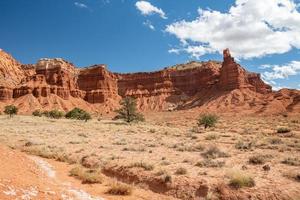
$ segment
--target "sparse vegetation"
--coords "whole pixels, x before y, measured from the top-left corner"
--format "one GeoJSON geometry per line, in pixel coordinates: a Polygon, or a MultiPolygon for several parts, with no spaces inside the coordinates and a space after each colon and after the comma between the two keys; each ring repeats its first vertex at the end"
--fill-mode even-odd
{"type": "Polygon", "coordinates": [[[282,127],[277,129],[277,133],[282,133],[280,134],[284,133],[288,133],[292,131],[290,129],[285,127],[282,127]]]}
{"type": "Polygon", "coordinates": [[[284,164],[290,165],[293,166],[300,166],[300,160],[297,158],[287,157],[289,158],[285,158],[282,162],[284,164]]]}
{"type": "Polygon", "coordinates": [[[126,121],[128,123],[136,121],[143,121],[145,120],[143,115],[142,114],[137,112],[137,109],[136,100],[130,97],[125,97],[120,103],[122,107],[118,110],[115,111],[118,113],[115,119],[122,119],[126,121]]]}
{"type": "Polygon", "coordinates": [[[70,170],[69,175],[77,178],[82,181],[83,184],[89,184],[102,183],[102,176],[99,170],[91,169],[84,169],[84,168],[80,166],[76,166],[70,170]]]}
{"type": "Polygon", "coordinates": [[[239,188],[246,187],[253,187],[255,186],[255,182],[253,178],[249,175],[242,171],[236,170],[234,171],[232,171],[229,175],[230,180],[229,185],[237,189],[239,188]]]}
{"type": "Polygon", "coordinates": [[[209,134],[205,136],[205,140],[214,140],[218,139],[219,136],[217,134],[213,133],[212,133],[210,134],[209,134]]]}
{"type": "Polygon", "coordinates": [[[201,161],[200,161],[195,164],[195,166],[202,167],[217,168],[223,167],[225,164],[225,162],[223,161],[215,161],[211,159],[205,159],[201,161]]]}
{"type": "Polygon", "coordinates": [[[5,106],[4,111],[5,114],[9,115],[10,118],[17,114],[18,112],[18,108],[16,106],[12,105],[7,105],[9,106],[5,106]]]}
{"type": "Polygon", "coordinates": [[[198,120],[198,126],[204,126],[205,129],[209,127],[211,127],[215,126],[215,125],[217,122],[218,121],[218,117],[216,115],[210,114],[204,114],[200,116],[198,120]]]}
{"type": "Polygon", "coordinates": [[[217,147],[216,146],[212,146],[210,147],[204,152],[202,154],[203,157],[209,159],[213,159],[223,157],[228,157],[230,156],[226,153],[222,151],[217,147]]]}
{"type": "Polygon", "coordinates": [[[79,108],[75,108],[73,109],[66,114],[65,117],[69,119],[74,119],[87,121],[91,119],[91,115],[87,112],[86,111],[79,108]]]}
{"type": "Polygon", "coordinates": [[[123,195],[121,196],[131,195],[132,193],[132,187],[126,184],[121,183],[117,182],[113,183],[107,191],[106,193],[108,194],[115,195],[123,195]]]}
{"type": "Polygon", "coordinates": [[[130,165],[129,167],[131,168],[135,167],[140,168],[142,168],[147,171],[150,171],[154,169],[154,166],[151,164],[146,163],[141,161],[142,162],[136,162],[130,165]]]}
{"type": "Polygon", "coordinates": [[[43,112],[42,112],[39,110],[34,110],[36,111],[32,112],[32,115],[38,117],[42,117],[43,116],[43,112]]]}
{"type": "Polygon", "coordinates": [[[249,163],[252,164],[256,165],[261,164],[263,164],[267,162],[272,156],[271,155],[267,155],[257,154],[259,155],[254,155],[250,157],[249,158],[249,163]]]}
{"type": "Polygon", "coordinates": [[[178,168],[175,172],[176,175],[183,175],[187,174],[187,169],[182,167],[178,168]]]}
{"type": "Polygon", "coordinates": [[[248,142],[241,140],[240,140],[236,143],[235,148],[237,149],[244,150],[248,150],[252,149],[253,145],[254,147],[254,142],[250,141],[252,142],[248,142]]]}
{"type": "Polygon", "coordinates": [[[43,115],[49,118],[58,119],[60,119],[64,117],[64,113],[62,111],[56,110],[50,110],[52,111],[47,111],[43,112],[43,115]]]}

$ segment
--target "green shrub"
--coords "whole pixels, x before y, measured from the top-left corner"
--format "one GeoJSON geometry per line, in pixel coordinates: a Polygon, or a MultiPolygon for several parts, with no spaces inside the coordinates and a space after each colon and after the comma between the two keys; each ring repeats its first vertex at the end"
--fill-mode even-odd
{"type": "Polygon", "coordinates": [[[204,114],[200,116],[198,120],[198,126],[204,126],[205,129],[209,127],[211,127],[215,126],[215,125],[217,122],[218,121],[218,117],[216,115],[210,114],[204,114]]]}
{"type": "Polygon", "coordinates": [[[47,112],[49,111],[44,112],[44,115],[47,117],[55,119],[59,119],[63,117],[64,117],[64,113],[61,111],[57,110],[53,110],[51,111],[47,112]]]}
{"type": "Polygon", "coordinates": [[[277,129],[277,133],[288,133],[292,131],[288,128],[282,127],[277,129]]]}
{"type": "Polygon", "coordinates": [[[39,110],[35,110],[32,114],[33,116],[42,117],[43,114],[44,113],[39,110]]]}
{"type": "Polygon", "coordinates": [[[85,120],[86,121],[91,119],[91,115],[87,112],[79,108],[75,108],[73,109],[67,113],[65,117],[69,119],[85,120]]]}
{"type": "Polygon", "coordinates": [[[137,108],[136,101],[135,99],[130,97],[125,97],[120,103],[122,107],[118,110],[114,111],[118,113],[115,119],[122,119],[126,121],[128,123],[136,121],[143,121],[145,120],[143,115],[142,114],[137,112],[137,108]]]}
{"type": "Polygon", "coordinates": [[[7,105],[9,106],[5,106],[4,113],[10,116],[11,117],[13,117],[14,114],[15,116],[18,112],[18,108],[16,106],[12,105],[7,105]]]}

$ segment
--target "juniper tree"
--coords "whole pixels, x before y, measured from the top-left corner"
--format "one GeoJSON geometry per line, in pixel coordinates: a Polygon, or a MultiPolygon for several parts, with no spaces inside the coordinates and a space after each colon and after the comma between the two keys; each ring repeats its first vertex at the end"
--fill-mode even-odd
{"type": "Polygon", "coordinates": [[[144,117],[141,113],[137,112],[137,106],[135,98],[127,97],[122,100],[121,101],[120,103],[122,107],[120,109],[116,110],[117,114],[116,119],[122,119],[126,121],[128,123],[135,121],[144,121],[144,117]]]}
{"type": "Polygon", "coordinates": [[[10,116],[10,118],[14,116],[12,115],[16,115],[18,111],[18,108],[16,106],[12,105],[7,105],[9,106],[5,106],[4,113],[10,116]]]}

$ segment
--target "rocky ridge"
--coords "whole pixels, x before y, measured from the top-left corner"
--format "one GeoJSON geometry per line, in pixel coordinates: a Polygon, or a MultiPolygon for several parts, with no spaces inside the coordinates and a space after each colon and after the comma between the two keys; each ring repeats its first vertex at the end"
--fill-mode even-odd
{"type": "Polygon", "coordinates": [[[71,63],[60,58],[52,59],[40,59],[36,64],[28,65],[22,65],[11,56],[2,50],[0,52],[0,106],[11,104],[17,105],[24,114],[36,109],[48,110],[52,109],[69,110],[76,106],[92,111],[108,113],[118,107],[118,103],[123,97],[128,96],[136,98],[140,110],[147,111],[157,111],[181,109],[195,109],[228,112],[235,112],[239,110],[246,113],[270,113],[275,114],[283,112],[290,112],[299,111],[300,91],[283,89],[277,92],[272,91],[271,86],[265,84],[257,73],[250,73],[237,64],[227,48],[223,53],[224,57],[223,62],[210,61],[206,62],[192,62],[168,68],[154,72],[149,72],[125,74],[115,73],[108,71],[105,65],[96,65],[85,68],[77,68],[71,63]]]}

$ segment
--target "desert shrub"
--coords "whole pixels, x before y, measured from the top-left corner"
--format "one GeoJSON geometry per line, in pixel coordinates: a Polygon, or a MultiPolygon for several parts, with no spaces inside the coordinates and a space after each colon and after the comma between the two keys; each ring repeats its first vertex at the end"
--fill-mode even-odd
{"type": "Polygon", "coordinates": [[[89,184],[102,183],[102,178],[101,174],[99,170],[89,169],[88,170],[83,168],[84,167],[76,166],[70,170],[69,175],[75,177],[80,180],[81,180],[83,184],[89,184]]]}
{"type": "Polygon", "coordinates": [[[255,182],[253,178],[249,175],[244,173],[245,172],[241,171],[236,170],[238,171],[233,171],[229,176],[230,180],[229,185],[235,188],[250,187],[251,187],[255,186],[255,182]]]}
{"type": "Polygon", "coordinates": [[[217,147],[216,146],[213,146],[209,147],[206,151],[201,154],[204,158],[211,159],[213,159],[223,157],[228,157],[230,156],[226,153],[222,151],[217,147]]]}
{"type": "Polygon", "coordinates": [[[87,112],[79,108],[74,108],[65,115],[66,118],[71,119],[84,120],[86,121],[91,119],[91,115],[87,112]]]}
{"type": "Polygon", "coordinates": [[[59,119],[63,117],[64,117],[64,113],[62,111],[56,110],[52,110],[48,112],[47,111],[45,112],[44,113],[45,116],[51,118],[55,119],[59,119]]]}
{"type": "Polygon", "coordinates": [[[272,156],[270,155],[265,155],[257,154],[259,155],[254,155],[250,157],[249,158],[249,163],[252,164],[256,165],[261,164],[263,164],[267,162],[272,156]]]}
{"type": "Polygon", "coordinates": [[[201,161],[200,161],[195,164],[195,166],[202,167],[217,168],[222,167],[226,164],[225,163],[224,161],[215,161],[211,159],[205,159],[201,161]]]}
{"type": "Polygon", "coordinates": [[[209,127],[211,127],[215,126],[215,125],[217,122],[218,121],[218,117],[216,115],[210,114],[204,114],[200,116],[198,120],[198,126],[204,126],[205,129],[209,127]]]}
{"type": "Polygon", "coordinates": [[[4,111],[4,113],[10,116],[11,117],[12,117],[18,113],[18,108],[16,106],[12,105],[7,105],[9,106],[5,106],[4,111]]]}
{"type": "Polygon", "coordinates": [[[294,158],[288,157],[289,158],[285,158],[282,162],[284,164],[290,165],[293,166],[300,166],[300,160],[298,158],[294,158]]]}
{"type": "Polygon", "coordinates": [[[254,143],[252,142],[247,142],[240,140],[236,143],[235,148],[238,149],[243,150],[247,150],[251,149],[254,145],[254,143]]]}
{"type": "Polygon", "coordinates": [[[273,145],[277,144],[281,144],[282,142],[283,141],[279,138],[274,137],[269,139],[270,144],[274,144],[273,145]]]}
{"type": "Polygon", "coordinates": [[[118,115],[114,118],[117,119],[122,119],[126,121],[128,123],[136,121],[143,121],[145,120],[143,115],[141,113],[137,112],[137,107],[136,100],[130,97],[125,97],[120,103],[122,107],[120,109],[116,110],[117,114],[118,115]]]}
{"type": "Polygon", "coordinates": [[[142,168],[147,171],[150,171],[154,169],[154,166],[151,164],[150,164],[143,162],[136,162],[132,164],[128,167],[133,168],[133,167],[142,168]]]}
{"type": "Polygon", "coordinates": [[[288,133],[292,131],[288,128],[282,127],[277,129],[277,133],[288,133]]]}
{"type": "Polygon", "coordinates": [[[128,185],[122,183],[116,182],[114,183],[113,183],[107,191],[106,193],[108,194],[115,195],[131,195],[132,193],[132,187],[131,187],[128,185]]]}
{"type": "Polygon", "coordinates": [[[33,116],[42,117],[43,114],[44,113],[39,110],[35,110],[32,114],[33,116]]]}
{"type": "Polygon", "coordinates": [[[211,133],[213,134],[209,134],[205,136],[205,140],[214,140],[218,139],[219,136],[217,134],[211,133]]]}
{"type": "Polygon", "coordinates": [[[176,175],[182,175],[187,174],[187,170],[188,169],[182,167],[178,168],[175,172],[176,175]]]}
{"type": "Polygon", "coordinates": [[[300,172],[298,171],[286,171],[288,172],[284,172],[283,175],[284,176],[290,179],[300,182],[300,172]]]}

